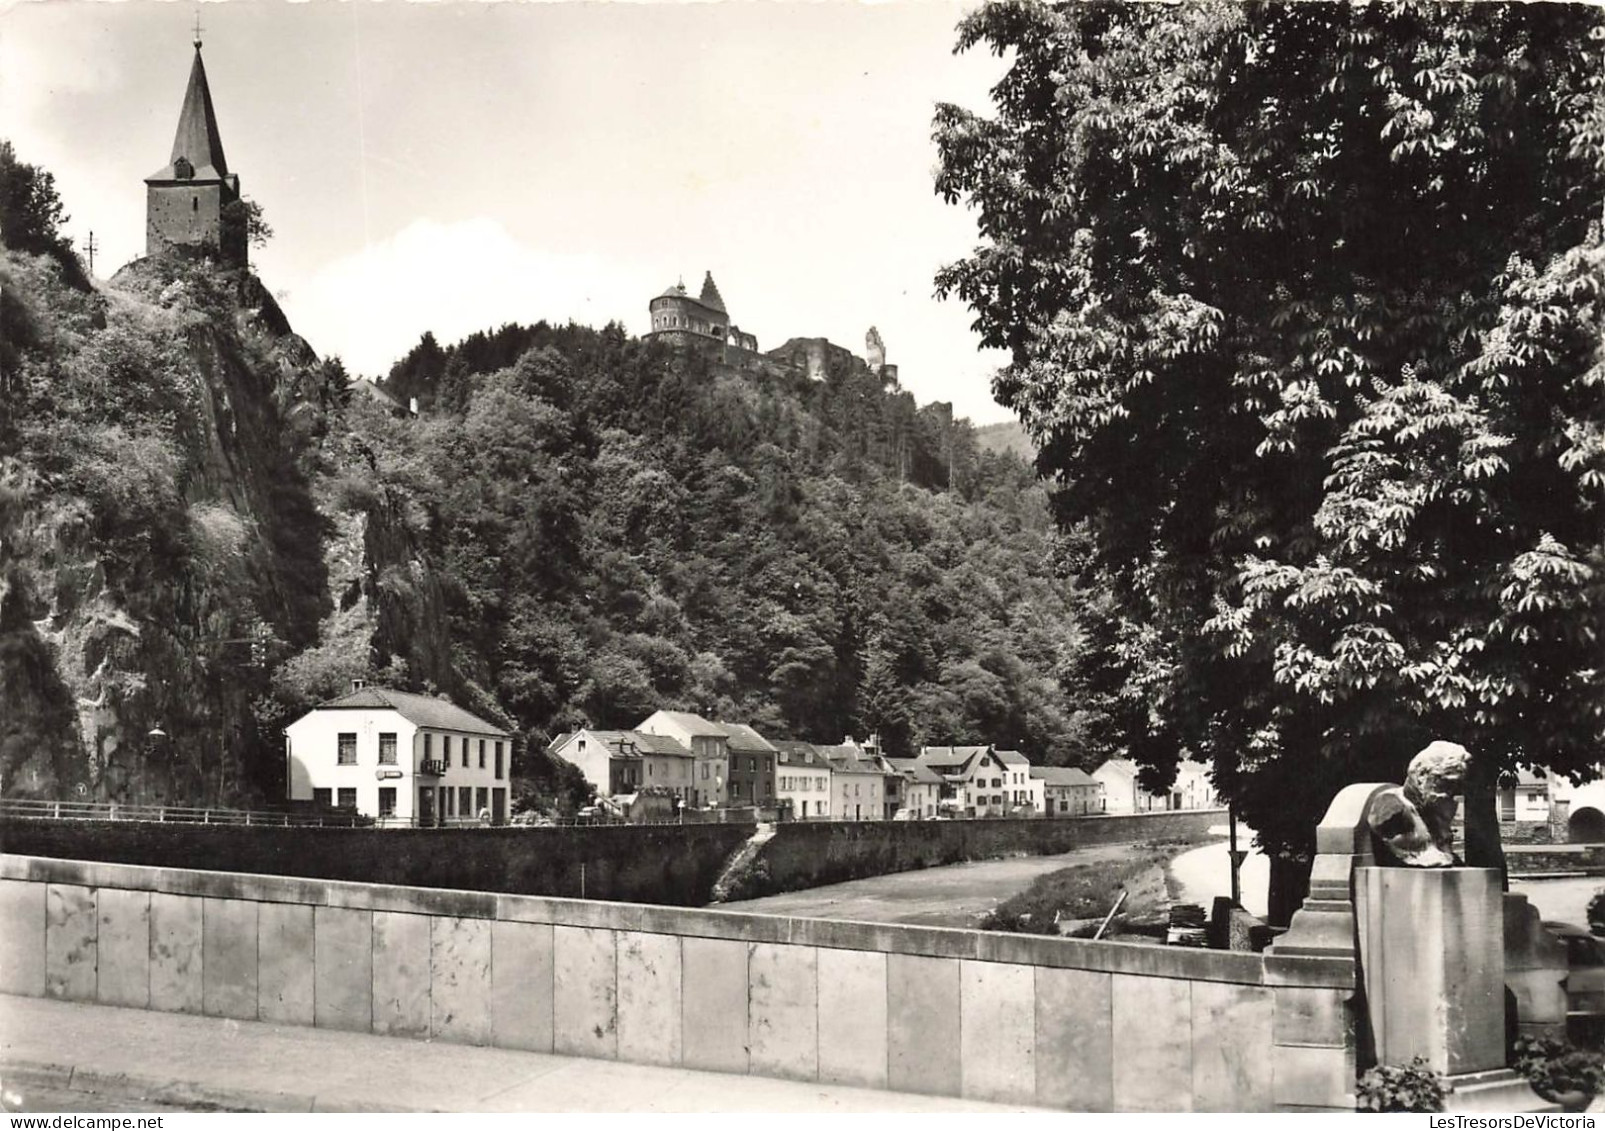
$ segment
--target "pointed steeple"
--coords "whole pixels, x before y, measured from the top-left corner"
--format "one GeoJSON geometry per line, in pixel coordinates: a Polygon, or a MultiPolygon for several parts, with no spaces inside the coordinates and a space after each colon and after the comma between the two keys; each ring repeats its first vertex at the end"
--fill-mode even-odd
{"type": "Polygon", "coordinates": [[[201,53],[201,42],[197,34],[194,57],[168,166],[147,180],[218,180],[226,178],[229,174],[201,53]]]}
{"type": "Polygon", "coordinates": [[[699,299],[702,305],[721,313],[728,313],[710,271],[705,273],[705,279],[699,299]]]}

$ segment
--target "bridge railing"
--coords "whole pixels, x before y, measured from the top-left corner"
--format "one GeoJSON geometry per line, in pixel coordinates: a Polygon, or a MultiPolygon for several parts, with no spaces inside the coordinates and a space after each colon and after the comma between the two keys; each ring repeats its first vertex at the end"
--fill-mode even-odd
{"type": "Polygon", "coordinates": [[[358,827],[372,822],[352,812],[303,812],[214,808],[110,802],[12,798],[0,800],[0,817],[19,817],[91,820],[117,820],[170,823],[249,826],[313,826],[358,827]]]}

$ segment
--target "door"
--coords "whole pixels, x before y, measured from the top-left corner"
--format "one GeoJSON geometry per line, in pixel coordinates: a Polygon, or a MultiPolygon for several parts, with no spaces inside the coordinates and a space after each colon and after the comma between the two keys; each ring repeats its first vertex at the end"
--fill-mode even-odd
{"type": "Polygon", "coordinates": [[[418,823],[419,827],[433,827],[436,823],[434,804],[435,798],[435,792],[433,787],[419,786],[418,823]]]}
{"type": "Polygon", "coordinates": [[[506,790],[502,788],[492,788],[492,823],[497,826],[505,824],[506,812],[506,790]]]}

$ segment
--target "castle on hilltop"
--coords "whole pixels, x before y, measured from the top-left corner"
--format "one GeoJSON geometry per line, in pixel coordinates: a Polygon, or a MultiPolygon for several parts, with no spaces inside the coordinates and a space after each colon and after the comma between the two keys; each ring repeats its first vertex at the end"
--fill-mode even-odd
{"type": "Polygon", "coordinates": [[[646,336],[680,347],[708,349],[719,354],[725,364],[744,371],[785,372],[823,381],[832,370],[863,366],[887,382],[897,382],[897,366],[885,363],[885,346],[878,331],[872,326],[866,336],[866,361],[824,338],[792,338],[776,349],[760,354],[756,336],[742,331],[731,320],[727,307],[709,270],[698,297],[693,298],[681,281],[650,300],[651,329],[646,336]]]}
{"type": "Polygon", "coordinates": [[[694,335],[756,353],[758,348],[755,335],[744,333],[733,323],[710,271],[706,273],[700,296],[692,299],[682,281],[664,291],[648,303],[653,326],[650,335],[669,334],[683,334],[694,335]]]}
{"type": "Polygon", "coordinates": [[[163,168],[147,178],[147,255],[154,256],[171,249],[214,250],[225,261],[243,267],[247,262],[247,228],[241,213],[239,177],[228,170],[201,54],[202,44],[198,34],[194,41],[195,53],[169,161],[163,168]]]}

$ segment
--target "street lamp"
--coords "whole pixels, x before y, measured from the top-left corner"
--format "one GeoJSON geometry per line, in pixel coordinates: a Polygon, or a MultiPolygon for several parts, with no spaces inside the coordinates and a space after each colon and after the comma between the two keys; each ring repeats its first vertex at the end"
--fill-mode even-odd
{"type": "Polygon", "coordinates": [[[169,734],[158,725],[151,728],[147,735],[147,742],[143,748],[138,787],[138,792],[141,798],[147,797],[149,788],[149,755],[159,742],[170,740],[169,734]]]}

